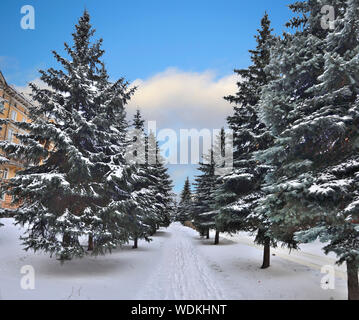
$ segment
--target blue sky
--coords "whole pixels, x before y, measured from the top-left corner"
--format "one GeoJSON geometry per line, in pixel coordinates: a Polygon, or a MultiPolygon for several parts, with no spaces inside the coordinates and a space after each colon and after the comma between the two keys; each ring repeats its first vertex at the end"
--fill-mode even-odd
{"type": "MultiPolygon", "coordinates": [[[[290,15],[287,5],[292,0],[220,0],[140,0],[134,1],[112,0],[60,0],[56,1],[42,0],[2,0],[0,15],[1,36],[0,55],[0,69],[11,84],[22,87],[26,86],[28,81],[34,81],[38,76],[38,69],[58,66],[52,56],[51,49],[63,53],[63,45],[65,41],[71,43],[71,35],[75,24],[85,8],[90,12],[92,23],[97,31],[95,37],[104,39],[105,59],[111,78],[115,79],[123,76],[130,82],[136,81],[152,92],[158,92],[158,106],[165,101],[172,107],[157,108],[158,117],[162,119],[161,127],[177,127],[180,122],[182,127],[204,127],[206,123],[197,124],[202,118],[201,114],[191,116],[190,97],[176,106],[174,101],[169,102],[170,97],[163,98],[164,92],[156,84],[163,87],[163,82],[158,81],[158,75],[165,78],[169,73],[174,85],[169,89],[177,90],[179,85],[185,93],[185,85],[180,85],[181,81],[202,86],[197,92],[209,88],[218,89],[219,94],[232,94],[226,90],[229,79],[235,81],[232,74],[233,68],[247,67],[250,61],[248,52],[255,44],[254,35],[265,10],[269,13],[275,33],[281,34],[290,15]],[[24,5],[31,5],[35,8],[36,30],[24,30],[20,28],[21,13],[20,8],[24,5]],[[186,104],[188,116],[183,118],[179,116],[176,123],[171,115],[174,111],[180,114],[182,104],[186,104]]],[[[177,192],[186,176],[194,174],[193,167],[170,168],[175,178],[177,192]]],[[[216,119],[207,127],[221,126],[225,124],[225,117],[231,113],[231,106],[223,105],[223,114],[215,114],[216,119]]],[[[136,104],[141,103],[140,107],[146,107],[146,99],[154,98],[148,94],[137,97],[136,104]]],[[[194,102],[193,109],[201,104],[206,105],[205,92],[194,102]]],[[[156,118],[154,111],[149,107],[147,113],[156,118]]]]}

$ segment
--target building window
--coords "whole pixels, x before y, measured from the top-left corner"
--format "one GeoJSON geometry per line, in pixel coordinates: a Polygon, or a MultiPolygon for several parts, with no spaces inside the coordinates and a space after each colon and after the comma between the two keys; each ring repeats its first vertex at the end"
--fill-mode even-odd
{"type": "Polygon", "coordinates": [[[11,130],[9,127],[8,132],[7,139],[9,142],[13,142],[13,137],[14,133],[12,128],[11,130]]]}
{"type": "Polygon", "coordinates": [[[3,172],[3,179],[8,179],[8,171],[9,173],[8,169],[5,169],[3,172]]]}
{"type": "Polygon", "coordinates": [[[17,112],[13,110],[11,112],[11,120],[16,121],[17,117],[17,112]]]}

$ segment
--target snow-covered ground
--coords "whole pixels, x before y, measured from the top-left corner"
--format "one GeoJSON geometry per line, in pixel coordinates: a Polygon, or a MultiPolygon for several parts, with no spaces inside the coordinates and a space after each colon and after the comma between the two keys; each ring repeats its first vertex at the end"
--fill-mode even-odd
{"type": "Polygon", "coordinates": [[[320,252],[318,243],[304,246],[302,252],[289,254],[284,248],[273,251],[272,266],[266,270],[261,270],[262,249],[254,246],[249,236],[241,234],[233,236],[225,235],[221,238],[221,244],[217,246],[212,245],[212,240],[200,239],[196,232],[177,223],[172,224],[169,228],[160,230],[150,243],[140,242],[140,249],[132,250],[130,244],[103,257],[87,257],[83,259],[70,261],[62,265],[55,259],[50,259],[46,254],[23,251],[18,238],[21,233],[19,227],[13,226],[12,219],[0,219],[6,225],[0,229],[0,299],[156,299],[320,299],[346,299],[345,269],[337,269],[336,290],[323,290],[320,284],[323,276],[320,272],[322,265],[332,265],[335,257],[326,257],[320,252]],[[32,265],[35,271],[35,290],[23,290],[20,285],[23,275],[19,272],[24,265],[32,265]]]}

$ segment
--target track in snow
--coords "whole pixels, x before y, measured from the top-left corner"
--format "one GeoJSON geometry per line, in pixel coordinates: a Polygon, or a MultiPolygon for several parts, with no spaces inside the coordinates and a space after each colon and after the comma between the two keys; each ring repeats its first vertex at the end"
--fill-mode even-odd
{"type": "Polygon", "coordinates": [[[193,238],[182,225],[178,223],[173,223],[166,231],[171,235],[163,242],[162,253],[162,258],[158,265],[158,267],[151,276],[143,290],[138,297],[139,299],[170,300],[218,300],[225,299],[222,288],[216,280],[215,272],[208,267],[207,263],[197,250],[193,242],[193,238]]]}
{"type": "Polygon", "coordinates": [[[260,269],[262,258],[262,248],[258,248],[249,243],[250,239],[239,235],[227,238],[223,235],[218,246],[213,245],[213,234],[210,240],[201,239],[197,232],[180,224],[173,224],[169,228],[160,230],[153,238],[151,244],[141,240],[139,250],[132,250],[130,245],[126,245],[103,257],[86,257],[69,261],[63,264],[43,253],[24,252],[19,237],[23,232],[22,228],[13,226],[13,219],[0,219],[5,225],[0,231],[0,299],[23,299],[27,300],[50,299],[126,299],[163,300],[167,299],[180,300],[201,300],[282,299],[347,300],[347,286],[346,281],[338,277],[335,284],[335,290],[323,290],[321,286],[322,276],[319,265],[331,263],[324,258],[316,259],[317,247],[308,247],[305,256],[299,254],[292,257],[284,257],[285,251],[272,257],[272,267],[265,270],[260,269]],[[28,264],[34,267],[36,275],[36,290],[23,290],[21,286],[21,267],[28,264]]]}

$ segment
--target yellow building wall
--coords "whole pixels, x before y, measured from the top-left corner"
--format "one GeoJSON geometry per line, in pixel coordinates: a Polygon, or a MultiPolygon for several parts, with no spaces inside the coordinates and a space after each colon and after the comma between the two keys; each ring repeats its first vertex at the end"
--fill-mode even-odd
{"type": "MultiPolygon", "coordinates": [[[[19,143],[18,139],[14,136],[17,134],[22,132],[16,127],[16,122],[29,121],[26,113],[27,109],[18,101],[13,97],[0,88],[0,96],[6,100],[1,103],[4,107],[2,112],[0,112],[0,119],[12,119],[12,112],[16,112],[16,118],[13,119],[16,121],[11,121],[11,123],[2,125],[0,133],[0,140],[7,140],[9,137],[9,129],[13,130],[13,135],[12,142],[19,143]]],[[[5,177],[4,175],[4,171],[7,171],[7,179],[11,179],[15,176],[17,171],[21,169],[21,164],[12,163],[10,164],[6,164],[0,165],[0,181],[3,181],[5,177]]],[[[14,209],[11,205],[11,196],[4,194],[6,195],[0,195],[1,208],[5,208],[14,209]]]]}

